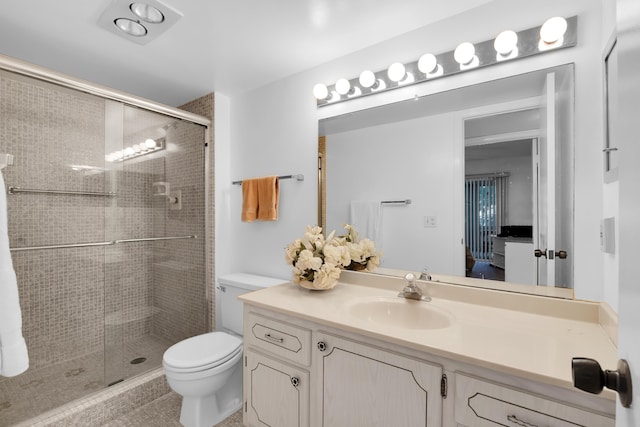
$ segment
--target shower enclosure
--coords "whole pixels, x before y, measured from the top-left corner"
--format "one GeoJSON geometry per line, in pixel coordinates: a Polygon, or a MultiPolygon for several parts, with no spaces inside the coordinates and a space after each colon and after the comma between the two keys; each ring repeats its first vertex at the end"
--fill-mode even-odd
{"type": "Polygon", "coordinates": [[[14,378],[0,377],[0,425],[12,425],[161,365],[163,351],[175,342],[208,330],[205,267],[205,176],[207,120],[194,115],[150,111],[144,103],[126,102],[87,90],[80,90],[7,70],[0,70],[0,152],[13,155],[13,164],[3,169],[8,201],[9,236],[13,263],[18,279],[24,331],[30,358],[30,370],[14,378]]]}

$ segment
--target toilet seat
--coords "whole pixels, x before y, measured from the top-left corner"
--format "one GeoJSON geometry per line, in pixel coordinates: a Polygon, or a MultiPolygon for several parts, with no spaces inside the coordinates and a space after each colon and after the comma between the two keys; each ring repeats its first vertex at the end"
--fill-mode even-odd
{"type": "Polygon", "coordinates": [[[224,332],[213,332],[205,334],[198,335],[177,343],[172,346],[164,353],[163,360],[164,367],[176,372],[181,372],[185,373],[196,372],[211,369],[223,364],[233,358],[240,352],[242,352],[242,340],[238,337],[229,334],[224,332]]]}

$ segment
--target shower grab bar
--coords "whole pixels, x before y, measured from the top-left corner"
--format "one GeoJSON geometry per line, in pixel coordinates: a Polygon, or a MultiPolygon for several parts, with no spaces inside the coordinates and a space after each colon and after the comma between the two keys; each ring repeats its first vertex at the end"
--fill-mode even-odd
{"type": "Polygon", "coordinates": [[[56,190],[30,189],[24,189],[19,187],[9,186],[8,189],[9,194],[28,193],[49,194],[72,195],[102,196],[107,197],[112,197],[117,194],[114,192],[109,192],[105,193],[101,192],[90,192],[78,191],[56,190]]]}
{"type": "Polygon", "coordinates": [[[38,246],[26,247],[14,248],[10,248],[11,252],[25,251],[36,250],[51,249],[70,248],[89,247],[102,246],[106,246],[115,244],[114,240],[109,242],[94,242],[88,243],[66,244],[60,245],[38,246]]]}
{"type": "Polygon", "coordinates": [[[73,248],[87,247],[108,246],[124,243],[171,240],[186,239],[198,239],[197,235],[187,235],[185,236],[155,237],[151,238],[128,239],[124,239],[100,242],[94,242],[70,244],[57,245],[11,248],[10,251],[15,252],[23,251],[40,250],[50,249],[73,248]]]}
{"type": "Polygon", "coordinates": [[[188,235],[186,236],[180,236],[158,237],[147,238],[129,239],[122,239],[113,241],[115,244],[124,243],[138,242],[153,241],[170,240],[189,239],[197,239],[197,235],[188,235]]]}

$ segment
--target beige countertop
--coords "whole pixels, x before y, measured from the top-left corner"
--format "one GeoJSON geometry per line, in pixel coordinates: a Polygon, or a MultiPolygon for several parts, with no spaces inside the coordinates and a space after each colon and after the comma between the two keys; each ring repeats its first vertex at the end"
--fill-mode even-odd
{"type": "MultiPolygon", "coordinates": [[[[449,318],[450,326],[437,329],[423,329],[419,327],[399,327],[355,314],[353,308],[357,302],[378,299],[395,299],[405,280],[363,273],[343,272],[340,283],[333,289],[325,291],[306,290],[293,283],[289,283],[245,294],[239,297],[245,303],[367,336],[450,359],[492,369],[501,372],[573,390],[571,371],[571,359],[576,356],[592,358],[599,361],[603,369],[617,369],[617,350],[615,344],[615,314],[599,303],[552,298],[456,286],[441,283],[420,281],[420,287],[433,297],[432,302],[400,301],[409,304],[426,304],[449,318]]],[[[616,395],[606,389],[601,395],[613,401],[616,395]]]]}

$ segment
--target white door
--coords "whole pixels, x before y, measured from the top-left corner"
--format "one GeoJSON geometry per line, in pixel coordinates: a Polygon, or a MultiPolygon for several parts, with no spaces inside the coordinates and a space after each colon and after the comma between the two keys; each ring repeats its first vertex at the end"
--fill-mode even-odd
{"type": "MultiPolygon", "coordinates": [[[[539,160],[538,167],[538,212],[537,241],[538,249],[549,251],[555,249],[555,179],[555,150],[556,142],[555,119],[556,115],[555,108],[555,73],[548,73],[541,96],[542,100],[540,111],[540,136],[538,140],[538,156],[539,160]]],[[[538,258],[538,285],[555,286],[555,263],[544,255],[538,258]]]]}
{"type": "Polygon", "coordinates": [[[640,258],[640,131],[638,126],[640,122],[640,83],[638,79],[638,69],[640,69],[640,3],[636,0],[617,0],[618,53],[618,78],[617,87],[621,89],[613,95],[617,97],[617,113],[612,124],[615,128],[616,140],[612,141],[612,147],[617,147],[620,153],[619,180],[620,211],[619,218],[619,316],[619,357],[628,361],[632,376],[634,393],[631,408],[624,408],[618,403],[616,411],[616,427],[640,426],[640,278],[638,266],[640,258]]]}

